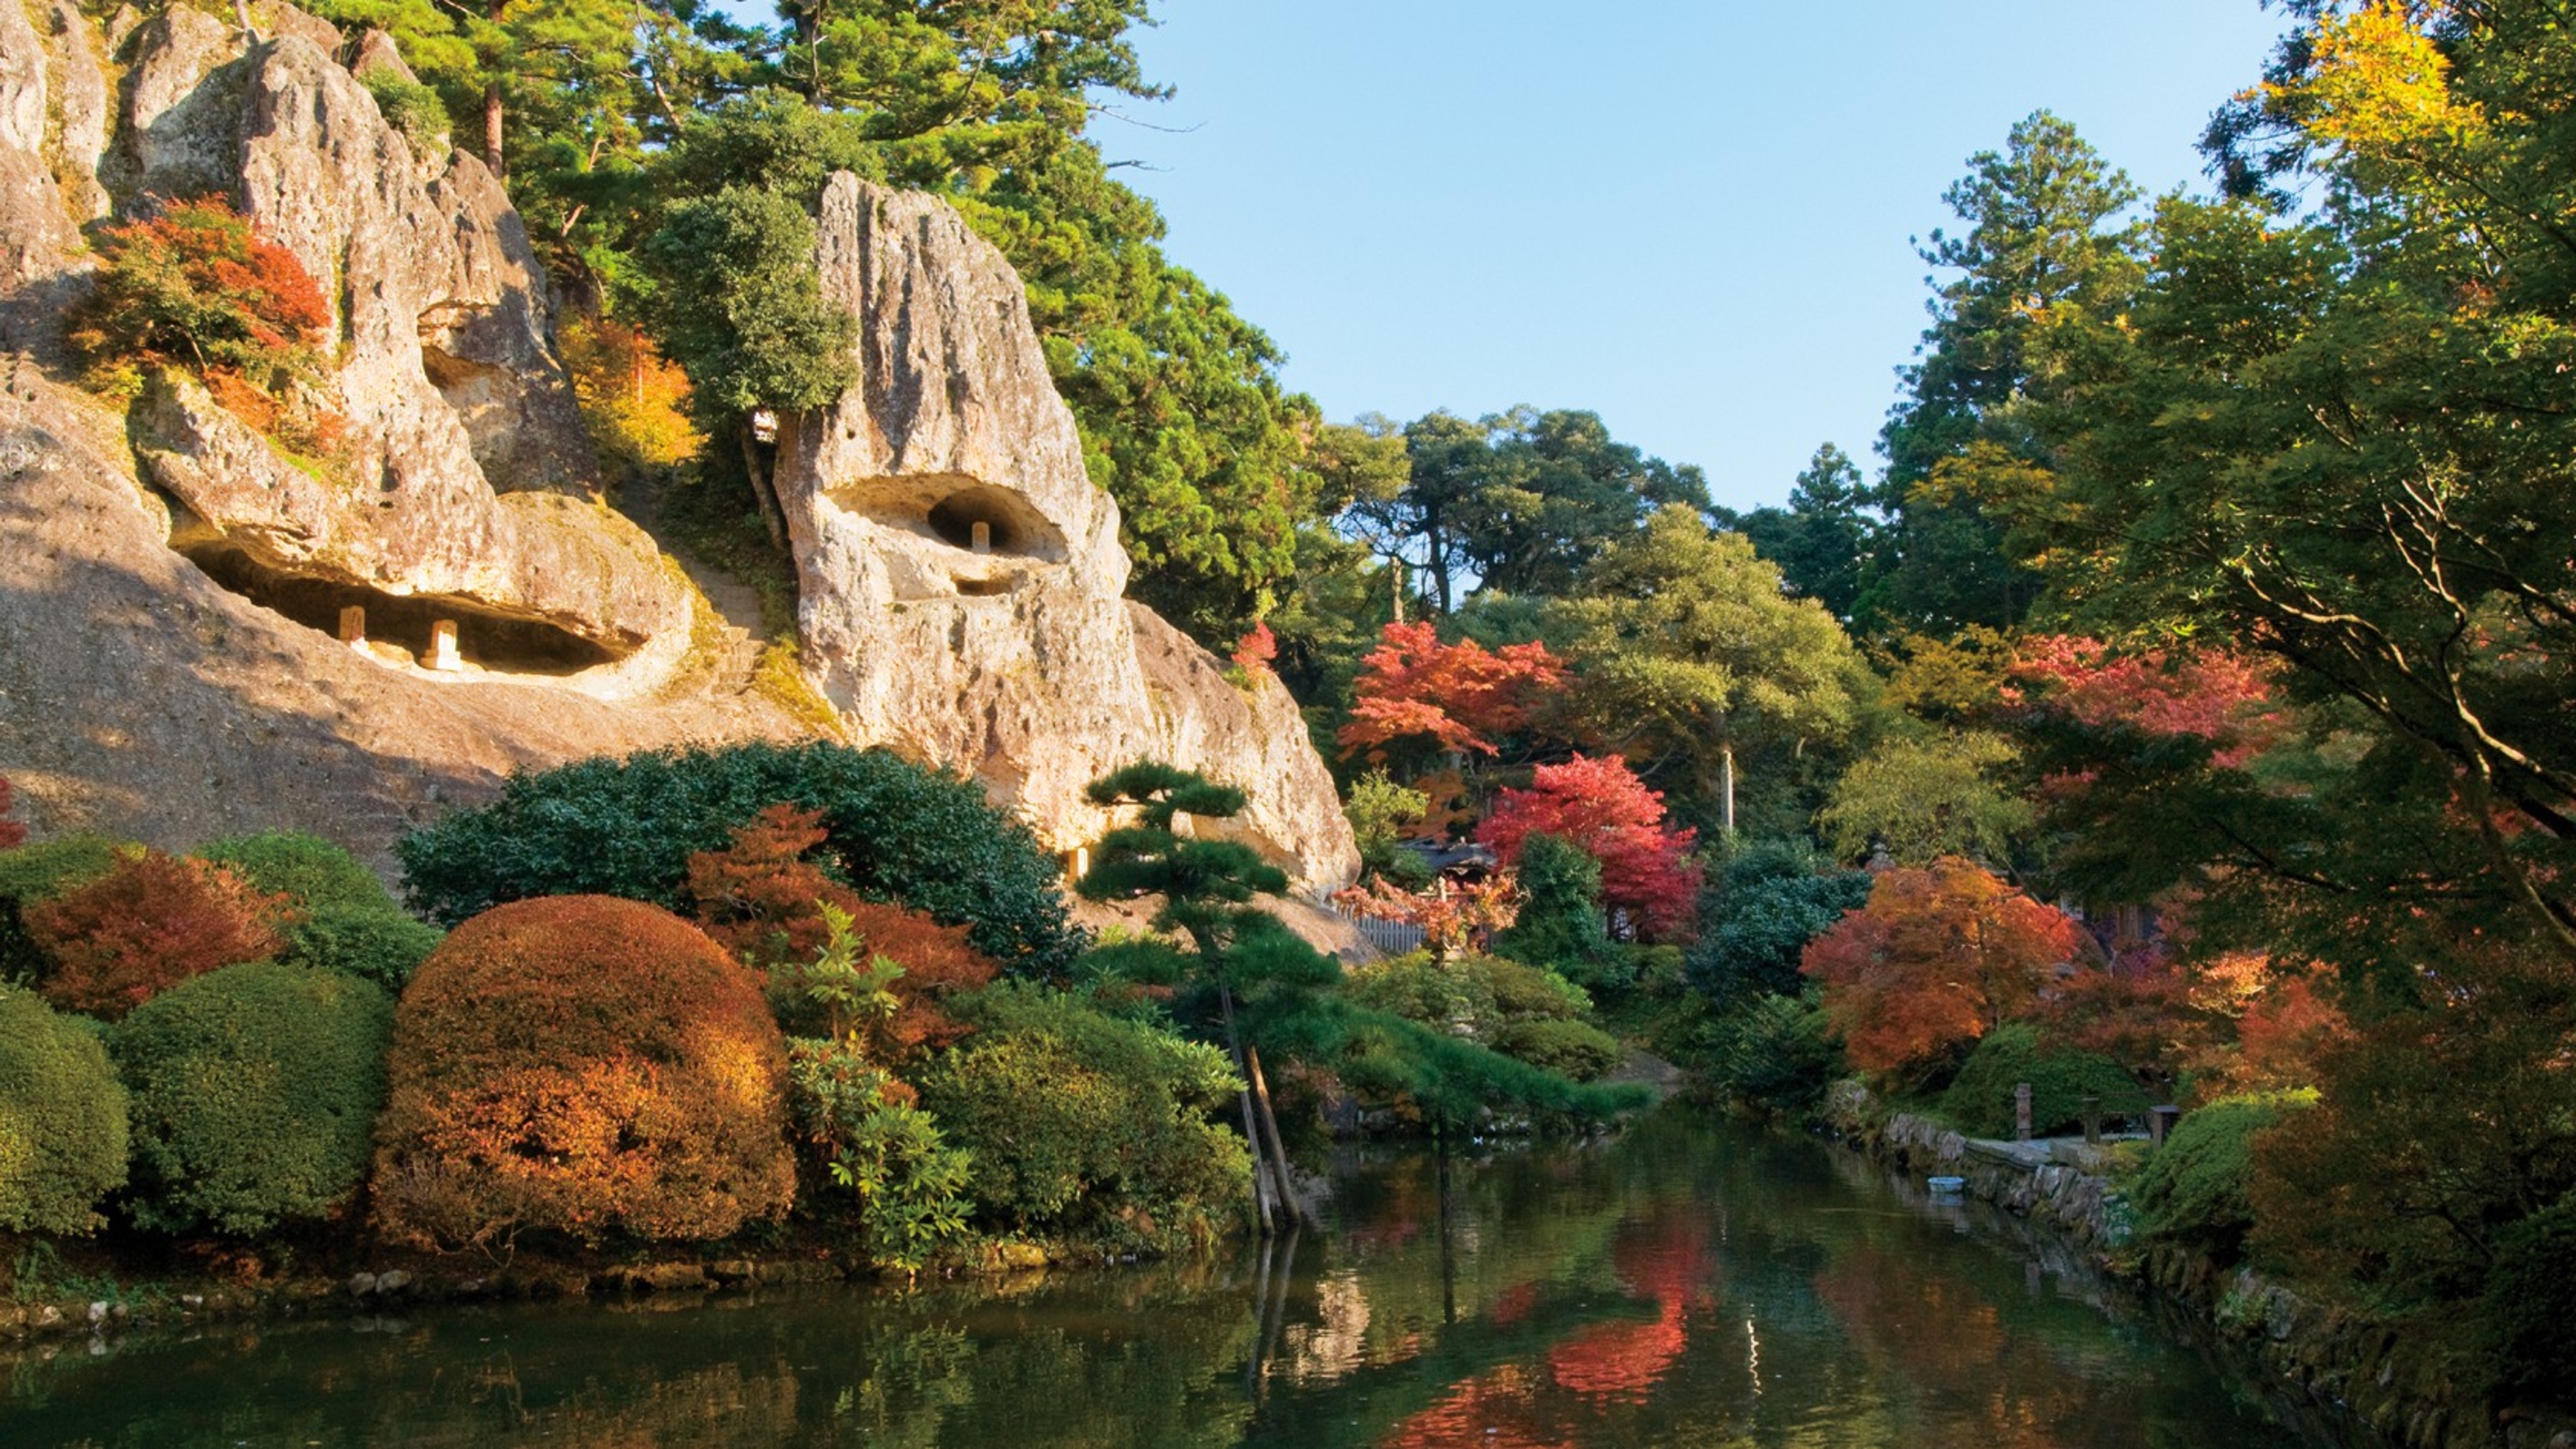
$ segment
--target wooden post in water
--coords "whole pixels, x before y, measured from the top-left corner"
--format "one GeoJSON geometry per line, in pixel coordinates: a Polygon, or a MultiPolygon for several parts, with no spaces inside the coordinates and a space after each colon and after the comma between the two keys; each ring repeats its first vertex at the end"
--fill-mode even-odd
{"type": "Polygon", "coordinates": [[[2015,1141],[2030,1141],[2033,1134],[2033,1119],[2032,1086],[2026,1081],[2015,1085],[2015,1141]]]}

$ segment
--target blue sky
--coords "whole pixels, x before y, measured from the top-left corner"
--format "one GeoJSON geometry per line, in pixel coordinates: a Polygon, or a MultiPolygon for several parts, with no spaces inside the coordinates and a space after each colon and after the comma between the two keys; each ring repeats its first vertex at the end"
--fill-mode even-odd
{"type": "Polygon", "coordinates": [[[1284,378],[1343,421],[1368,410],[1405,420],[1440,407],[1475,416],[1519,403],[1599,411],[1615,435],[1671,460],[1702,465],[1721,503],[1775,503],[1822,440],[1865,459],[1925,317],[1925,270],[1908,241],[1949,219],[1939,194],[2020,117],[2044,107],[2065,116],[2149,193],[2205,186],[2194,144],[2208,112],[2254,79],[2282,22],[2251,0],[1833,0],[1803,6],[1657,0],[1584,6],[1503,0],[1159,0],[1138,44],[1150,79],[1178,88],[1168,103],[1124,102],[1093,131],[1126,180],[1161,204],[1173,257],[1211,281],[1289,354],[1284,378]]]}

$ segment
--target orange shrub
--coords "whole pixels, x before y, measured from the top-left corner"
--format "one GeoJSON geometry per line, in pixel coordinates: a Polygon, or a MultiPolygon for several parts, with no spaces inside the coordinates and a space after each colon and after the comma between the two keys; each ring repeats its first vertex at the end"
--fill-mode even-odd
{"type": "Polygon", "coordinates": [[[888,987],[902,1004],[893,1018],[876,1029],[870,1045],[887,1062],[953,1042],[970,1030],[947,1015],[940,1004],[952,995],[988,984],[998,972],[995,962],[969,945],[967,927],[942,925],[925,913],[889,903],[868,902],[804,857],[826,840],[820,812],[778,803],[736,830],[727,849],[694,854],[689,863],[690,890],[701,926],[748,964],[784,973],[788,978],[816,958],[829,936],[820,909],[825,902],[849,914],[864,957],[885,956],[904,968],[888,987]]]}
{"type": "Polygon", "coordinates": [[[375,1188],[379,1226],[397,1240],[439,1247],[503,1245],[524,1229],[557,1230],[592,1242],[619,1233],[652,1239],[702,1240],[728,1236],[749,1220],[781,1216],[792,1200],[795,1165],[785,1135],[785,1046],[752,975],[691,924],[649,905],[601,896],[537,898],[500,906],[462,924],[423,962],[399,1004],[389,1065],[390,1097],[378,1131],[375,1188]]]}
{"type": "Polygon", "coordinates": [[[105,876],[24,909],[24,926],[51,968],[40,990],[59,1006],[114,1020],[181,980],[233,964],[273,957],[285,945],[281,929],[295,918],[284,895],[264,895],[222,865],[146,850],[121,856],[105,876]]]}

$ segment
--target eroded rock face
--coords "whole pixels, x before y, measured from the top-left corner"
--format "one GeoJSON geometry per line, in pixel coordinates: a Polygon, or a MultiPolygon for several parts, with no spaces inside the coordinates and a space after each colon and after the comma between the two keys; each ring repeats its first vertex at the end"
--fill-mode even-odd
{"type": "Polygon", "coordinates": [[[1281,863],[1311,889],[1347,880],[1358,860],[1329,779],[1283,689],[1266,677],[1238,690],[1211,656],[1123,594],[1130,564],[1118,541],[1116,504],[1089,482],[1073,417],[1053,389],[1016,274],[944,202],[876,187],[842,173],[821,198],[819,259],[824,292],[859,320],[859,383],[830,408],[781,420],[775,474],[800,572],[802,654],[820,687],[861,739],[881,740],[972,773],[1064,850],[1096,838],[1108,822],[1081,794],[1088,781],[1140,757],[1169,760],[1244,787],[1254,805],[1227,828],[1281,863]]]}
{"type": "Polygon", "coordinates": [[[331,298],[340,345],[335,386],[349,441],[319,467],[291,463],[185,379],[157,379],[135,411],[135,441],[149,475],[185,508],[178,544],[200,559],[237,552],[245,569],[356,590],[351,600],[441,598],[493,645],[486,658],[554,674],[575,657],[602,663],[661,653],[664,666],[687,646],[689,602],[641,532],[605,509],[544,503],[542,495],[586,495],[594,472],[565,374],[548,342],[550,300],[516,212],[480,162],[458,154],[428,183],[406,142],[307,24],[249,44],[201,12],[173,7],[134,38],[124,154],[142,193],[181,196],[212,175],[268,238],[291,251],[331,298]]]}

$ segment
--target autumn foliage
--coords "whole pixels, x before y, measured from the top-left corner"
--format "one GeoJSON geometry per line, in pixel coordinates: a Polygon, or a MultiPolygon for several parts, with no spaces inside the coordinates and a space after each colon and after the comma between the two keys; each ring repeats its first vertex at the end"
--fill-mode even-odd
{"type": "Polygon", "coordinates": [[[748,965],[790,973],[816,959],[829,937],[821,908],[827,903],[848,916],[864,957],[885,957],[904,969],[888,988],[901,1005],[891,1018],[874,1026],[870,1045],[888,1062],[953,1042],[968,1031],[942,1009],[948,997],[988,984],[998,972],[995,962],[969,945],[967,927],[942,925],[925,913],[889,903],[867,901],[806,858],[828,840],[818,812],[780,803],[736,830],[727,849],[694,854],[689,863],[690,891],[701,927],[748,965]]]}
{"type": "Polygon", "coordinates": [[[557,1230],[592,1242],[616,1233],[651,1239],[710,1239],[785,1212],[794,1191],[794,1161],[785,1136],[785,1045],[753,975],[695,927],[655,907],[607,896],[537,898],[498,907],[462,924],[422,965],[400,1002],[388,1067],[390,1096],[379,1130],[374,1188],[380,1225],[393,1239],[442,1247],[503,1244],[524,1229],[557,1230]]]}
{"type": "Polygon", "coordinates": [[[1578,754],[1564,764],[1537,767],[1531,790],[1502,790],[1475,837],[1506,865],[1517,864],[1523,843],[1532,833],[1560,836],[1600,862],[1603,907],[1624,916],[1638,936],[1652,941],[1686,934],[1694,918],[1701,871],[1687,857],[1696,836],[1692,829],[1667,829],[1662,793],[1649,789],[1617,754],[1594,759],[1578,754]]]}
{"type": "Polygon", "coordinates": [[[0,850],[12,849],[25,843],[27,831],[24,825],[10,818],[14,810],[13,788],[7,777],[0,777],[0,850]]]}
{"type": "Polygon", "coordinates": [[[2222,649],[2161,650],[2116,654],[2096,639],[2066,636],[2036,636],[2020,642],[2004,693],[2008,701],[2036,703],[2063,710],[2081,724],[2098,728],[2125,727],[2162,737],[2194,736],[2213,742],[2221,767],[2239,767],[2281,731],[2285,718],[2273,701],[2270,670],[2258,660],[2222,649]]]}
{"type": "Polygon", "coordinates": [[[690,389],[683,369],[658,353],[650,340],[633,327],[613,318],[575,318],[562,327],[561,346],[580,410],[603,454],[631,472],[674,467],[694,456],[705,440],[688,416],[690,389]]]}
{"type": "Polygon", "coordinates": [[[285,897],[262,894],[224,866],[147,850],[122,855],[105,876],[24,909],[24,926],[51,968],[40,990],[59,1006],[114,1020],[177,982],[232,964],[273,957],[286,944],[282,929],[293,922],[285,897]]]}
{"type": "Polygon", "coordinates": [[[1354,687],[1352,719],[1337,735],[1345,755],[1364,750],[1371,760],[1385,760],[1389,744],[1416,738],[1448,751],[1497,754],[1494,738],[1525,726],[1539,705],[1565,680],[1568,666],[1541,643],[1514,644],[1492,652],[1472,639],[1453,644],[1440,643],[1433,622],[1387,624],[1380,645],[1366,656],[1354,687]]]}
{"type": "Polygon", "coordinates": [[[2032,899],[1973,862],[1947,857],[1924,869],[1895,869],[1879,876],[1868,903],[1806,946],[1801,971],[1822,984],[1825,1016],[1855,1066],[1883,1074],[1913,1074],[1952,1057],[2000,1024],[2025,1014],[2058,967],[2077,958],[2085,944],[2081,931],[2064,913],[2032,899]]]}
{"type": "Polygon", "coordinates": [[[144,367],[181,367],[199,374],[218,401],[264,431],[279,432],[295,445],[319,452],[336,439],[339,423],[315,398],[331,310],[320,287],[291,251],[257,235],[250,222],[218,196],[169,204],[158,216],[109,228],[100,241],[101,266],[96,284],[69,316],[66,337],[98,378],[121,386],[144,367]]]}

